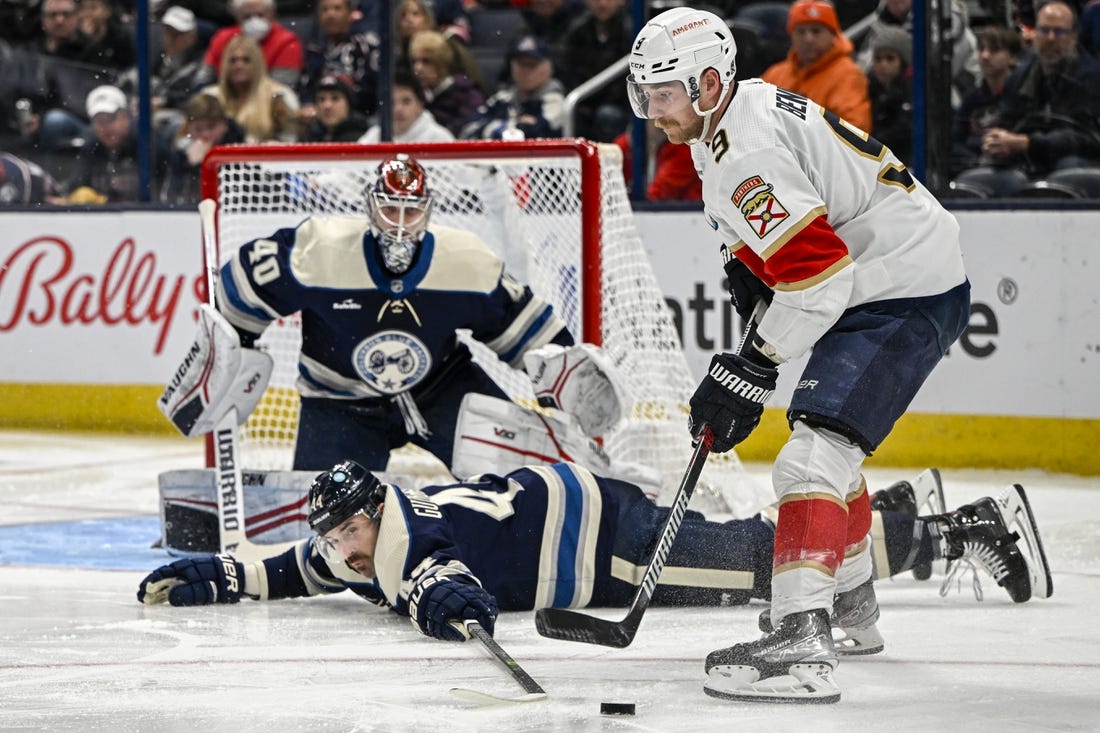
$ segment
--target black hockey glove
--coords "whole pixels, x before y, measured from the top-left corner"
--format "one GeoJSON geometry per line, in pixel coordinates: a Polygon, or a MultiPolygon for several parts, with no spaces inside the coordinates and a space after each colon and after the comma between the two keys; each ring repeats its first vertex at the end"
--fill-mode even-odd
{"type": "Polygon", "coordinates": [[[409,609],[412,620],[425,635],[447,641],[463,641],[468,637],[452,623],[465,620],[476,620],[491,636],[494,631],[495,621],[499,612],[497,600],[473,580],[465,575],[432,575],[416,586],[410,596],[409,609]]]}
{"type": "Polygon", "coordinates": [[[727,452],[746,438],[758,424],[765,404],[776,388],[777,369],[757,364],[738,354],[723,353],[713,356],[708,372],[691,398],[689,425],[693,435],[698,439],[702,424],[709,426],[715,436],[710,451],[717,453],[727,452]]]}
{"type": "Polygon", "coordinates": [[[747,323],[754,309],[757,299],[763,299],[766,304],[770,304],[774,294],[773,290],[758,278],[745,264],[735,257],[731,257],[725,266],[731,302],[743,323],[747,323]]]}
{"type": "Polygon", "coordinates": [[[137,595],[138,601],[150,605],[167,601],[174,606],[206,605],[216,603],[238,603],[242,592],[244,580],[244,566],[227,553],[196,558],[181,559],[157,569],[141,581],[137,595]]]}

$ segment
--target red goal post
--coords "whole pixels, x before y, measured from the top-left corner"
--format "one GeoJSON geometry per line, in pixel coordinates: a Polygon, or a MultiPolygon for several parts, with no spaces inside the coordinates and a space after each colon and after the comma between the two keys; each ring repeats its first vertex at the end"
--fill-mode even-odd
{"type": "MultiPolygon", "coordinates": [[[[686,402],[694,387],[675,326],[638,233],[623,180],[620,149],[576,139],[510,142],[484,141],[420,144],[311,144],[218,146],[209,153],[202,166],[202,196],[216,201],[218,266],[242,244],[313,216],[367,214],[366,192],[382,159],[401,151],[416,157],[427,169],[435,201],[431,223],[474,231],[503,258],[510,272],[555,306],[576,337],[602,346],[626,379],[634,403],[628,420],[604,440],[607,452],[617,460],[647,464],[658,469],[672,492],[692,451],[686,427],[686,402]]],[[[269,326],[260,342],[275,356],[275,372],[263,401],[241,430],[242,463],[249,469],[290,469],[297,416],[296,365],[300,340],[295,316],[269,326]]],[[[471,339],[463,341],[517,402],[534,404],[528,380],[471,339]]],[[[712,459],[700,485],[727,483],[731,473],[741,474],[740,464],[733,453],[712,459]]]]}

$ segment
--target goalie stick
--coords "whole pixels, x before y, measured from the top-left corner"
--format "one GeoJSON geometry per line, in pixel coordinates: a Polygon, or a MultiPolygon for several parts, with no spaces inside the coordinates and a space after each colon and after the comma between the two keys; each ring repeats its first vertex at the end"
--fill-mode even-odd
{"type": "Polygon", "coordinates": [[[466,631],[472,636],[478,639],[486,650],[507,669],[513,678],[521,685],[525,694],[518,697],[504,697],[465,688],[453,688],[449,691],[455,696],[466,701],[485,703],[530,702],[546,699],[547,695],[543,689],[492,637],[477,621],[464,621],[466,631]]]}
{"type": "MultiPolygon", "coordinates": [[[[619,621],[604,619],[564,608],[546,608],[538,610],[535,615],[536,627],[539,634],[549,638],[621,648],[628,646],[633,640],[654,592],[660,575],[677,535],[690,499],[708,455],[713,436],[710,428],[704,425],[682,480],[679,486],[662,529],[655,549],[625,617],[619,621]]],[[[767,304],[761,298],[757,302],[737,348],[740,354],[752,341],[759,321],[767,304]]]]}

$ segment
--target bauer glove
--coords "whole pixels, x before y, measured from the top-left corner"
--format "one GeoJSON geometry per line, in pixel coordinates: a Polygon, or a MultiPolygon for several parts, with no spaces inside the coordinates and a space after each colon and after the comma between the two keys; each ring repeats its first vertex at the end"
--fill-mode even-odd
{"type": "Polygon", "coordinates": [[[244,576],[244,566],[227,553],[196,558],[181,559],[156,569],[141,581],[137,595],[139,602],[149,605],[167,602],[174,606],[206,605],[216,603],[238,603],[243,590],[244,576]]]}
{"type": "Polygon", "coordinates": [[[775,368],[759,365],[738,354],[724,353],[713,356],[708,372],[690,400],[689,426],[694,437],[698,438],[703,425],[709,426],[714,436],[710,451],[717,453],[727,452],[748,437],[758,424],[765,404],[775,390],[778,373],[775,368]]]}
{"type": "Polygon", "coordinates": [[[461,620],[476,620],[491,636],[494,631],[495,621],[499,611],[496,599],[468,576],[452,574],[428,576],[416,586],[410,596],[409,609],[411,620],[425,635],[448,641],[465,641],[468,637],[461,627],[461,620]],[[457,626],[452,622],[459,622],[457,626]]]}

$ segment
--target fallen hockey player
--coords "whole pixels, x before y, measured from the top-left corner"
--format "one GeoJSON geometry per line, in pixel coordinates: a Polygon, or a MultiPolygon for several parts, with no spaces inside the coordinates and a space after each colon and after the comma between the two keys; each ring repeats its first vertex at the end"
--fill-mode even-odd
{"type": "MultiPolygon", "coordinates": [[[[632,598],[668,510],[653,504],[635,484],[599,477],[579,465],[567,463],[522,468],[502,476],[486,474],[461,483],[415,490],[384,483],[357,463],[346,461],[319,475],[308,492],[309,524],[314,533],[286,550],[254,562],[243,562],[229,554],[195,555],[158,568],[141,581],[137,596],[142,603],[185,606],[318,595],[348,590],[409,617],[421,632],[443,640],[463,640],[464,634],[454,622],[474,618],[492,633],[498,610],[529,610],[545,607],[626,606],[632,598]]],[[[877,578],[922,568],[939,558],[984,568],[1016,603],[1051,595],[1053,584],[1024,488],[1014,485],[1001,498],[983,498],[952,511],[916,517],[918,505],[943,503],[938,472],[931,468],[914,481],[895,484],[872,497],[874,535],[879,539],[877,578]]],[[[664,605],[731,605],[769,598],[774,527],[766,512],[749,519],[715,523],[690,510],[685,518],[652,601],[664,605]]],[[[873,617],[840,607],[833,609],[841,653],[869,654],[884,648],[873,617]]]]}

